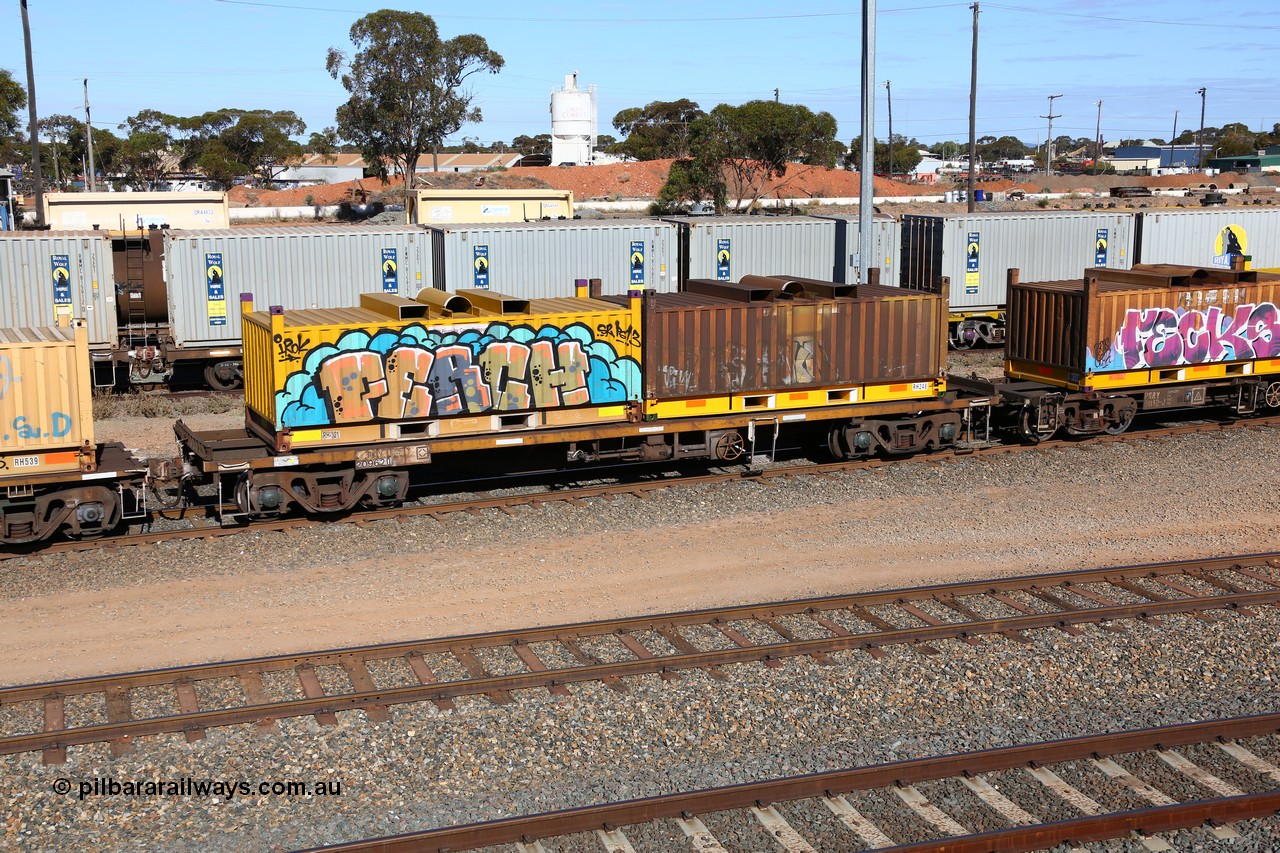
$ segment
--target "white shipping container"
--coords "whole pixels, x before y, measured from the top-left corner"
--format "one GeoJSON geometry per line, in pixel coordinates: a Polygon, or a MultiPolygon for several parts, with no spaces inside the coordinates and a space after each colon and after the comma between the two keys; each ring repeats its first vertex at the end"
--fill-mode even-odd
{"type": "Polygon", "coordinates": [[[901,287],[934,291],[941,276],[950,276],[950,308],[952,312],[997,310],[1007,302],[1007,270],[1018,267],[1022,282],[1052,281],[1082,278],[1087,267],[1129,268],[1134,264],[1135,216],[1133,212],[1103,211],[1052,211],[904,215],[902,219],[901,287]]]}
{"type": "Polygon", "coordinates": [[[657,220],[618,220],[576,220],[518,223],[441,225],[430,228],[433,241],[434,287],[451,292],[466,288],[488,289],[522,299],[574,296],[574,282],[578,279],[601,279],[603,295],[623,294],[633,288],[667,292],[677,290],[676,226],[657,220]]]}
{"type": "Polygon", "coordinates": [[[189,348],[239,342],[241,335],[240,294],[251,293],[256,309],[276,305],[289,309],[358,307],[360,294],[368,292],[396,293],[411,298],[430,281],[430,237],[421,227],[404,225],[361,225],[357,226],[269,227],[166,232],[164,258],[172,335],[178,346],[189,348]]]}
{"type": "Polygon", "coordinates": [[[809,217],[731,216],[708,217],[685,216],[666,218],[680,227],[680,246],[682,261],[681,282],[694,278],[738,281],[745,275],[782,275],[831,281],[835,267],[836,230],[829,219],[809,217]]]}
{"type": "MultiPolygon", "coordinates": [[[[833,276],[830,280],[841,283],[859,283],[860,263],[860,218],[855,215],[820,215],[815,218],[832,220],[836,223],[835,240],[835,254],[833,276]]],[[[880,270],[880,285],[897,286],[899,281],[901,238],[899,223],[894,217],[887,214],[874,214],[872,223],[873,239],[873,260],[870,266],[880,270]]]]}
{"type": "Polygon", "coordinates": [[[111,239],[105,231],[0,232],[0,327],[44,327],[70,323],[71,318],[85,319],[91,349],[113,349],[117,340],[116,294],[113,278],[111,239]]]}
{"type": "Polygon", "coordinates": [[[1145,211],[1139,214],[1140,256],[1135,262],[1154,264],[1181,264],[1202,267],[1230,268],[1232,254],[1239,253],[1250,256],[1252,268],[1267,268],[1280,266],[1280,209],[1272,207],[1215,207],[1203,209],[1145,211]]]}

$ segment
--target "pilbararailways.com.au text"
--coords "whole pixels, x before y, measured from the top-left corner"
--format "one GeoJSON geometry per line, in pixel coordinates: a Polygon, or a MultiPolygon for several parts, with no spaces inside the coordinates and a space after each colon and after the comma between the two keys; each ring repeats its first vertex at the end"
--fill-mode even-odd
{"type": "Polygon", "coordinates": [[[190,777],[174,780],[152,779],[131,779],[119,780],[112,776],[75,781],[64,778],[56,779],[52,786],[55,793],[64,795],[76,792],[80,800],[92,797],[213,797],[229,800],[239,797],[274,796],[343,796],[341,780],[329,778],[313,782],[293,780],[251,782],[235,778],[219,779],[197,779],[190,777]]]}

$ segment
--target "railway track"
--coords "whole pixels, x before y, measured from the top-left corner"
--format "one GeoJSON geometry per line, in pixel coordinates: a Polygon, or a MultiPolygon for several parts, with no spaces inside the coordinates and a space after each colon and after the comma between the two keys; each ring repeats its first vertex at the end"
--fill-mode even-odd
{"type": "Polygon", "coordinates": [[[10,706],[11,718],[31,721],[26,731],[0,737],[0,755],[41,751],[44,764],[64,763],[69,746],[108,742],[114,756],[131,752],[136,737],[181,731],[191,743],[214,727],[251,723],[269,727],[278,719],[311,715],[320,725],[336,725],[336,713],[360,710],[373,722],[388,721],[392,704],[431,702],[448,711],[459,696],[484,696],[497,703],[509,703],[513,691],[538,689],[569,696],[568,684],[596,682],[626,693],[628,677],[655,674],[672,681],[689,669],[724,678],[723,665],[757,662],[777,668],[786,657],[805,656],[826,664],[830,653],[855,650],[883,658],[885,646],[906,645],[923,654],[936,653],[931,643],[955,641],[981,645],[985,634],[1027,641],[1023,632],[1045,628],[1077,635],[1085,623],[1123,631],[1115,622],[1185,613],[1212,622],[1224,610],[1249,615],[1251,608],[1280,604],[1280,553],[1249,557],[1101,569],[694,611],[232,661],[0,688],[0,705],[10,706]]]}
{"type": "Polygon", "coordinates": [[[788,476],[827,475],[880,468],[906,462],[946,463],[968,458],[1146,440],[1160,440],[1198,433],[1228,430],[1274,428],[1280,425],[1280,416],[1218,423],[1202,423],[1171,425],[1121,434],[1092,436],[1087,444],[1071,439],[1058,439],[1033,445],[994,445],[943,451],[916,456],[795,465],[651,479],[631,479],[609,484],[544,490],[504,496],[481,493],[472,498],[439,503],[426,499],[398,506],[325,517],[290,517],[257,521],[250,524],[225,525],[218,522],[216,505],[160,511],[161,517],[180,520],[188,526],[134,530],[88,540],[52,542],[14,548],[0,548],[0,560],[22,557],[35,552],[50,554],[95,550],[105,547],[135,547],[182,539],[211,539],[251,531],[262,532],[295,530],[338,521],[363,525],[378,521],[403,520],[425,516],[438,518],[457,511],[473,513],[492,508],[513,514],[516,507],[558,502],[576,503],[593,498],[609,499],[625,495],[644,497],[667,488],[722,484],[746,480],[764,482],[788,476]]]}
{"type": "Polygon", "coordinates": [[[780,849],[793,853],[848,849],[853,845],[915,853],[977,853],[1042,850],[1064,845],[1077,852],[1090,841],[1129,840],[1154,853],[1174,849],[1156,833],[1202,827],[1205,840],[1242,841],[1233,823],[1280,813],[1280,767],[1245,741],[1280,733],[1280,713],[1091,736],[735,785],[446,828],[316,848],[330,853],[460,851],[515,845],[522,851],[545,851],[542,841],[583,834],[598,836],[598,843],[572,849],[602,849],[610,853],[634,853],[631,837],[645,840],[644,849],[687,849],[715,853],[736,849],[780,849]],[[864,792],[880,794],[925,829],[925,840],[906,839],[863,815],[855,806],[864,792]],[[1178,797],[1142,777],[1140,768],[1162,764],[1184,777],[1202,797],[1178,797]],[[977,831],[940,807],[962,798],[980,802],[983,816],[1000,829],[977,831]],[[1034,788],[1075,817],[1045,820],[1032,802],[1016,803],[1018,786],[1034,788]],[[1217,774],[1204,756],[1235,765],[1255,783],[1250,790],[1217,774]],[[1188,759],[1189,747],[1201,761],[1188,759]]]}

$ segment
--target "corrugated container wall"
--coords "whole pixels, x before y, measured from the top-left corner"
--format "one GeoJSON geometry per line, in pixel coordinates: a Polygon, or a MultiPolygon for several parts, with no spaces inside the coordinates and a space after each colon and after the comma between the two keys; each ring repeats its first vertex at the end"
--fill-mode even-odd
{"type": "Polygon", "coordinates": [[[633,288],[667,292],[677,290],[676,267],[677,232],[674,225],[656,220],[572,220],[562,221],[492,224],[464,224],[432,227],[434,287],[452,292],[465,288],[489,289],[523,299],[573,296],[575,279],[601,279],[603,294],[622,294],[633,288]]]}
{"type": "Polygon", "coordinates": [[[62,470],[79,468],[78,449],[94,443],[94,436],[87,343],[83,324],[78,322],[71,327],[15,328],[0,329],[0,357],[5,363],[5,374],[0,379],[0,457],[4,461],[4,474],[38,473],[51,468],[62,470]],[[56,454],[48,451],[67,451],[56,454]]]}
{"type": "Polygon", "coordinates": [[[1231,252],[1252,256],[1251,268],[1280,267],[1280,209],[1272,208],[1247,209],[1235,207],[1199,210],[1149,211],[1139,213],[1140,255],[1134,263],[1181,264],[1229,269],[1231,252]]]}
{"type": "MultiPolygon", "coordinates": [[[[901,241],[899,223],[895,218],[886,214],[875,214],[872,221],[874,259],[871,266],[880,270],[880,285],[897,286],[899,282],[901,241]]],[[[815,218],[832,220],[836,223],[834,268],[832,281],[840,283],[858,283],[860,268],[860,221],[858,216],[815,216],[815,218]]]]}
{"type": "Polygon", "coordinates": [[[1280,276],[1249,272],[1238,276],[1226,270],[1197,276],[1188,268],[1172,286],[1144,286],[1129,280],[1107,280],[1104,273],[1093,293],[1083,280],[1016,285],[1009,302],[1007,356],[1011,360],[1070,371],[1077,379],[1087,374],[1170,368],[1213,363],[1280,358],[1280,336],[1271,332],[1276,316],[1274,306],[1280,302],[1280,276]]]}
{"type": "Polygon", "coordinates": [[[834,269],[836,233],[830,220],[811,217],[776,217],[760,216],[708,217],[666,217],[679,226],[682,263],[680,278],[681,284],[691,278],[705,278],[735,282],[745,275],[780,275],[830,280],[834,269]]]}
{"type": "Polygon", "coordinates": [[[106,231],[48,232],[20,232],[0,234],[0,327],[29,327],[52,326],[75,317],[86,319],[90,345],[100,349],[113,348],[117,339],[116,295],[113,279],[112,243],[106,231]]]}
{"type": "Polygon", "coordinates": [[[902,216],[901,285],[909,289],[933,290],[941,276],[951,277],[950,308],[952,312],[996,309],[1006,304],[1007,269],[1018,268],[1023,282],[1064,280],[1080,275],[1086,267],[1129,268],[1134,262],[1135,214],[1119,212],[1034,211],[1036,212],[908,215],[902,216]]]}
{"type": "Polygon", "coordinates": [[[203,231],[170,231],[165,236],[165,262],[172,333],[176,344],[187,347],[238,341],[241,335],[240,293],[252,293],[256,309],[279,305],[289,310],[317,307],[330,308],[358,305],[361,292],[387,292],[411,297],[429,281],[431,239],[421,227],[402,225],[377,226],[246,228],[203,231]]]}
{"type": "Polygon", "coordinates": [[[646,396],[658,399],[776,391],[870,383],[936,380],[946,365],[945,302],[939,295],[907,292],[883,286],[858,285],[853,298],[787,300],[747,304],[690,293],[647,299],[644,307],[646,396]]]}

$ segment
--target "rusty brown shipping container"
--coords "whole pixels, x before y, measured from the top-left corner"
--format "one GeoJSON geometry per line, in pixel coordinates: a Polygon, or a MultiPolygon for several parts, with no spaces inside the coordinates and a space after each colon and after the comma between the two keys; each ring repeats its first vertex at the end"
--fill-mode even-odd
{"type": "MultiPolygon", "coordinates": [[[[1280,275],[1167,265],[1137,265],[1131,270],[1089,269],[1079,281],[1009,283],[1007,358],[1013,374],[1038,376],[1063,383],[1104,387],[1112,380],[1141,381],[1134,371],[1175,371],[1188,367],[1187,380],[1206,371],[1205,365],[1243,365],[1241,375],[1280,372],[1280,275]]],[[[1152,381],[1166,381],[1174,376],[1153,376],[1152,381]]]]}
{"type": "Polygon", "coordinates": [[[946,361],[947,308],[944,296],[875,285],[839,286],[837,298],[823,295],[823,289],[803,279],[752,277],[737,285],[712,281],[700,293],[646,294],[643,311],[644,336],[643,365],[646,399],[671,399],[886,383],[908,383],[938,379],[946,361]]]}

